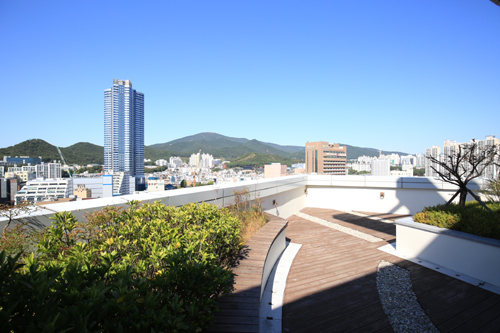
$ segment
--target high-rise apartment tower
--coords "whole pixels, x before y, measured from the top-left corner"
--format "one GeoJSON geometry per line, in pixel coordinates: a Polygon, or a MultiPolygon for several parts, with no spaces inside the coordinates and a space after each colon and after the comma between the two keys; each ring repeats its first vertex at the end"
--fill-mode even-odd
{"type": "Polygon", "coordinates": [[[105,172],[127,172],[132,176],[138,178],[143,178],[144,174],[144,94],[133,89],[131,81],[114,79],[112,88],[104,90],[104,150],[105,172]]]}

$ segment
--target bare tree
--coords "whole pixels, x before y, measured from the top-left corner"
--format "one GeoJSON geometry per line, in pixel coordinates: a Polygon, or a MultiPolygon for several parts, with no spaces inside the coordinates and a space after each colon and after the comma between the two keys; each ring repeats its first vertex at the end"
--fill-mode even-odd
{"type": "Polygon", "coordinates": [[[29,202],[22,202],[16,205],[0,204],[0,217],[7,218],[7,222],[3,229],[2,235],[5,235],[6,230],[9,228],[13,220],[17,217],[21,215],[28,215],[38,210],[36,206],[29,202]]]}
{"type": "Polygon", "coordinates": [[[468,183],[472,180],[482,175],[487,167],[496,161],[495,157],[499,154],[498,146],[493,145],[491,146],[480,147],[474,139],[469,143],[461,144],[451,153],[446,156],[442,159],[430,155],[425,157],[432,163],[431,167],[438,175],[444,181],[458,186],[458,190],[446,204],[449,205],[459,194],[459,205],[465,206],[467,193],[471,194],[484,208],[489,209],[472,191],[467,188],[468,183]]]}

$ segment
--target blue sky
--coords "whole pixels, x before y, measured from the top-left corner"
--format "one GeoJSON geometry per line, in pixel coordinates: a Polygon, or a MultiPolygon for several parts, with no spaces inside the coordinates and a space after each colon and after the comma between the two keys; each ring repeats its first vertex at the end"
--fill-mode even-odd
{"type": "Polygon", "coordinates": [[[0,1],[0,101],[1,129],[0,147],[7,147],[31,138],[41,138],[61,148],[82,141],[103,145],[103,92],[112,85],[113,78],[131,80],[135,89],[145,94],[145,145],[165,142],[201,132],[211,132],[286,145],[304,145],[306,141],[325,141],[419,154],[434,144],[442,146],[444,139],[467,141],[487,135],[500,135],[500,36],[500,7],[487,0],[282,1],[49,1],[18,1],[0,1]]]}

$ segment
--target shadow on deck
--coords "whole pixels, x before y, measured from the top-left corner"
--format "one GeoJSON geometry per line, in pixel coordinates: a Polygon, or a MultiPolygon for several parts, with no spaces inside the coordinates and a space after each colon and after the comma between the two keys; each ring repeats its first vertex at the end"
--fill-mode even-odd
{"type": "MultiPolygon", "coordinates": [[[[286,236],[293,242],[303,245],[295,259],[287,281],[283,311],[283,332],[349,332],[353,331],[374,332],[392,332],[393,330],[380,302],[376,282],[377,267],[381,260],[386,260],[409,270],[415,294],[422,308],[440,332],[453,332],[496,331],[500,330],[500,296],[477,287],[378,250],[377,248],[395,240],[395,225],[388,223],[380,222],[343,212],[325,209],[305,208],[301,212],[358,230],[383,239],[384,241],[372,243],[364,240],[295,216],[290,218],[286,236]]],[[[394,220],[402,216],[392,215],[377,216],[394,220]]]]}

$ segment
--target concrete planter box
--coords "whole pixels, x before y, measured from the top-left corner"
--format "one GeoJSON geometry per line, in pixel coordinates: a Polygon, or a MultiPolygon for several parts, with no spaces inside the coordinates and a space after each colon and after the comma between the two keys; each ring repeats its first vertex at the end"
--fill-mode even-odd
{"type": "Polygon", "coordinates": [[[491,284],[500,287],[500,240],[482,237],[461,232],[420,223],[414,222],[412,217],[396,220],[396,251],[400,254],[409,258],[415,258],[433,263],[491,284]]]}

